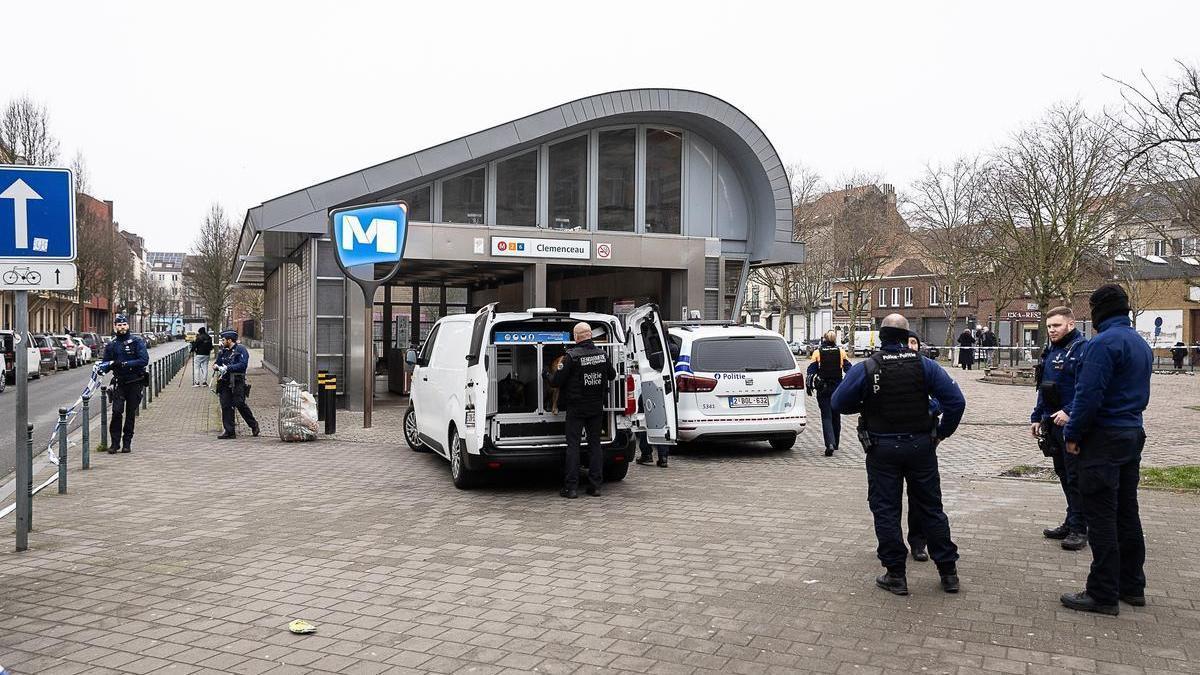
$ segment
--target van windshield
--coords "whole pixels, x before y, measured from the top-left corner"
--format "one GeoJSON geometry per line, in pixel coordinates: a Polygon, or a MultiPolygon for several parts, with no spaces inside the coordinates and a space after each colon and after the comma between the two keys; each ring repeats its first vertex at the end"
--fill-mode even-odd
{"type": "Polygon", "coordinates": [[[698,340],[692,345],[691,364],[694,371],[707,372],[756,372],[794,370],[797,366],[794,358],[786,344],[781,338],[770,336],[748,336],[746,337],[730,337],[710,338],[698,340]]]}

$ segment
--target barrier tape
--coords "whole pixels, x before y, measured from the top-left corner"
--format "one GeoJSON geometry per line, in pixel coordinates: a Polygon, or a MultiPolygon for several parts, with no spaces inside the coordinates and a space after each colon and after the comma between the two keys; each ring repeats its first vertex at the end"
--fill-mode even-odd
{"type": "Polygon", "coordinates": [[[55,448],[58,436],[64,425],[69,431],[71,421],[77,410],[82,404],[84,396],[91,397],[96,388],[100,386],[102,376],[101,367],[106,362],[102,362],[93,366],[90,380],[81,393],[80,397],[68,408],[66,419],[56,422],[54,430],[50,437],[46,452],[47,460],[52,464],[58,467],[59,461],[55,448]]]}

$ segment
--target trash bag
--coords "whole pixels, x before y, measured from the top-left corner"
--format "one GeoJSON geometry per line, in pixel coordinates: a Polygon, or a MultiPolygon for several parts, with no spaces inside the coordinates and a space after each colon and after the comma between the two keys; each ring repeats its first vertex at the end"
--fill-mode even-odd
{"type": "Polygon", "coordinates": [[[304,386],[294,381],[289,380],[281,385],[283,391],[279,408],[278,427],[280,439],[286,442],[311,441],[316,439],[318,426],[317,422],[316,401],[310,393],[304,390],[304,386]]]}

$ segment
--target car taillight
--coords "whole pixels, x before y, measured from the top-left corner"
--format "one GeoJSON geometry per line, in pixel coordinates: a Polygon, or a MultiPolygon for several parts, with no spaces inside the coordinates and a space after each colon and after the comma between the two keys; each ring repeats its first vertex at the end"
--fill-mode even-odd
{"type": "Polygon", "coordinates": [[[783,389],[794,390],[804,389],[804,374],[800,372],[791,374],[780,377],[778,381],[783,389]]]}
{"type": "Polygon", "coordinates": [[[686,374],[681,374],[675,378],[678,391],[682,393],[700,393],[713,391],[717,385],[717,380],[710,378],[686,374]]]}
{"type": "Polygon", "coordinates": [[[625,381],[625,416],[631,416],[636,413],[635,382],[632,374],[627,374],[625,381]]]}
{"type": "Polygon", "coordinates": [[[40,348],[40,353],[43,355],[47,355],[52,354],[52,350],[49,348],[42,347],[44,348],[40,348]]]}

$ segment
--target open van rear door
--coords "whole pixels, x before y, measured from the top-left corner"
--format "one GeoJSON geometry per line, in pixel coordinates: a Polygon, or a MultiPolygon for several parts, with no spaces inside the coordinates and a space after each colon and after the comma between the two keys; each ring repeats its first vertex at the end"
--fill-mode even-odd
{"type": "Polygon", "coordinates": [[[472,326],[471,337],[465,357],[467,365],[467,390],[464,394],[465,436],[472,436],[475,448],[482,448],[488,430],[490,407],[489,377],[487,370],[496,366],[488,363],[490,341],[488,331],[498,303],[491,303],[477,310],[472,326]]]}
{"type": "Polygon", "coordinates": [[[635,380],[640,391],[642,415],[640,428],[645,431],[650,444],[675,444],[677,436],[677,413],[673,372],[666,329],[662,322],[656,305],[650,304],[638,307],[627,316],[627,329],[626,342],[635,380]]]}

